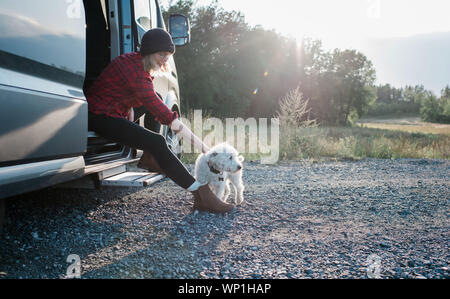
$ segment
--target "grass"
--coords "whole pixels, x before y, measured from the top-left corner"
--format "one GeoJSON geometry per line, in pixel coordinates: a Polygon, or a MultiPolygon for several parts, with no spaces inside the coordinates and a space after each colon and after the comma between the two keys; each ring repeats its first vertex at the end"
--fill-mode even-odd
{"type": "Polygon", "coordinates": [[[420,117],[404,117],[406,118],[392,119],[375,119],[377,118],[359,120],[358,125],[366,128],[373,128],[389,130],[394,131],[401,131],[413,133],[422,133],[437,134],[450,135],[450,124],[444,124],[428,123],[420,121],[420,117]]]}
{"type": "MultiPolygon", "coordinates": [[[[411,117],[399,119],[368,119],[362,120],[352,127],[314,127],[302,128],[291,126],[280,126],[279,147],[279,160],[284,161],[306,159],[314,161],[333,160],[358,160],[364,158],[378,158],[385,159],[408,158],[450,159],[450,125],[426,123],[422,122],[418,118],[411,117]]],[[[198,154],[183,154],[183,163],[194,163],[198,154]]],[[[260,154],[243,154],[247,160],[260,160],[260,154]]],[[[248,149],[248,133],[246,143],[248,149]]]]}
{"type": "Polygon", "coordinates": [[[281,155],[281,160],[304,159],[320,160],[325,158],[342,159],[351,159],[356,160],[367,157],[374,158],[390,159],[401,158],[418,158],[449,159],[450,155],[450,135],[415,133],[411,133],[402,131],[362,127],[319,127],[315,128],[288,128],[282,131],[282,142],[280,148],[281,155]]]}

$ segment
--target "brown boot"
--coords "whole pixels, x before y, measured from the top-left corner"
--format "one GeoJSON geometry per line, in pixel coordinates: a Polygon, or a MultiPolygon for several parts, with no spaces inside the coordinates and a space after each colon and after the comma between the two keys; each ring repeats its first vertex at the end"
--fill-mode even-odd
{"type": "Polygon", "coordinates": [[[154,157],[150,153],[146,152],[144,152],[140,160],[139,161],[137,166],[140,168],[145,169],[151,172],[155,172],[157,173],[164,174],[164,171],[162,170],[157,162],[154,157]]]}
{"type": "Polygon", "coordinates": [[[234,205],[229,204],[225,203],[218,198],[211,190],[208,185],[204,185],[197,190],[193,192],[194,198],[194,203],[193,210],[205,211],[213,213],[227,213],[234,209],[234,205]]]}

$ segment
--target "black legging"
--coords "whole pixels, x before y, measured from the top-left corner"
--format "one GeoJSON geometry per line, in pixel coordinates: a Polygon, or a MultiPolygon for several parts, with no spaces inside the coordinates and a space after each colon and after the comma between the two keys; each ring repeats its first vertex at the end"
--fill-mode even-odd
{"type": "MultiPolygon", "coordinates": [[[[169,149],[165,139],[161,134],[153,132],[134,123],[122,118],[116,118],[103,115],[97,115],[89,112],[88,117],[89,130],[94,131],[103,137],[114,142],[147,152],[153,155],[161,168],[168,177],[181,187],[186,189],[194,183],[195,179],[181,162],[175,154],[169,149]]],[[[138,118],[141,111],[139,109],[134,118],[138,118]]],[[[149,121],[146,118],[146,123],[149,121]]]]}

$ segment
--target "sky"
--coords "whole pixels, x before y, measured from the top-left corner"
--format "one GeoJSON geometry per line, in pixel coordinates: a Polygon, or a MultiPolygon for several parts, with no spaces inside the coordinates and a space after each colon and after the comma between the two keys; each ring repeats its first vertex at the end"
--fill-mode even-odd
{"type": "MultiPolygon", "coordinates": [[[[448,15],[450,11],[450,0],[219,0],[219,4],[227,10],[238,10],[244,14],[246,22],[252,26],[260,25],[267,29],[274,29],[281,34],[301,40],[302,36],[321,40],[324,48],[330,50],[335,48],[346,49],[355,49],[365,53],[371,53],[370,59],[381,62],[374,65],[380,75],[390,73],[389,79],[385,76],[378,77],[378,82],[383,83],[396,77],[396,71],[393,65],[390,70],[387,64],[382,65],[389,53],[377,56],[373,46],[377,41],[392,40],[399,41],[419,35],[435,34],[445,32],[450,33],[450,19],[448,15]],[[372,49],[368,48],[372,45],[372,49]]],[[[437,94],[443,83],[450,83],[450,78],[439,78],[431,79],[435,74],[421,74],[416,80],[398,77],[394,85],[417,84],[427,80],[433,84],[432,88],[437,94]]],[[[208,5],[212,0],[197,0],[198,5],[208,5]]],[[[410,53],[411,60],[416,55],[427,56],[422,53],[410,53]]],[[[450,63],[450,56],[445,64],[446,68],[450,63]]],[[[160,0],[164,5],[170,0],[160,0]]]]}
{"type": "MultiPolygon", "coordinates": [[[[260,25],[267,29],[274,29],[279,32],[299,39],[304,36],[322,40],[326,48],[356,48],[368,39],[381,38],[401,37],[434,32],[450,32],[450,21],[448,15],[450,11],[450,0],[444,0],[219,0],[220,4],[227,10],[238,10],[243,12],[247,22],[251,25],[260,25]]],[[[199,5],[209,4],[212,0],[196,0],[199,5]]],[[[163,0],[164,4],[169,0],[163,0]]]]}

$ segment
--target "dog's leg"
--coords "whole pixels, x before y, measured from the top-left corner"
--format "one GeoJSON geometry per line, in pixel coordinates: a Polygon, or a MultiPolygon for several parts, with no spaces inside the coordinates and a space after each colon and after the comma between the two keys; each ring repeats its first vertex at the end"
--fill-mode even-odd
{"type": "Polygon", "coordinates": [[[227,202],[227,200],[231,192],[230,191],[229,181],[227,178],[225,186],[225,192],[223,200],[225,202],[227,202]]]}
{"type": "Polygon", "coordinates": [[[242,179],[242,172],[238,172],[229,176],[229,178],[235,190],[235,203],[238,205],[242,203],[244,199],[243,194],[244,189],[244,185],[242,179]]]}
{"type": "Polygon", "coordinates": [[[220,182],[222,183],[217,184],[218,189],[217,193],[217,197],[218,197],[223,200],[224,200],[225,189],[226,185],[224,182],[220,182]]]}

